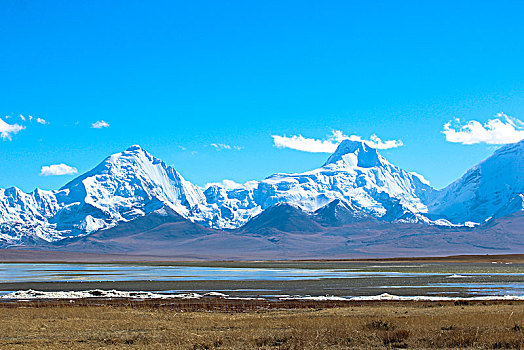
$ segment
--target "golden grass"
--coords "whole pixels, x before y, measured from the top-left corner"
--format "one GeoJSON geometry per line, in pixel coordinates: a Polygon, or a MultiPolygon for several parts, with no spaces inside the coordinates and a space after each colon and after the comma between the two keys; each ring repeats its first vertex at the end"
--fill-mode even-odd
{"type": "Polygon", "coordinates": [[[296,309],[295,304],[230,302],[214,300],[205,302],[179,302],[163,305],[151,302],[112,302],[98,301],[70,303],[66,302],[48,303],[20,303],[0,305],[0,347],[12,349],[34,349],[41,348],[64,349],[120,348],[155,349],[267,349],[414,348],[418,349],[429,348],[524,348],[524,303],[468,303],[464,305],[451,303],[362,303],[358,304],[308,303],[296,309]]]}

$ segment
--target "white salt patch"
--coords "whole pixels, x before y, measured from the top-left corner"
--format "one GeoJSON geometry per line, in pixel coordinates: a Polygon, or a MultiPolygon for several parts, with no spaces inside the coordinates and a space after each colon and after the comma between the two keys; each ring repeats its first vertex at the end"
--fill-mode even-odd
{"type": "MultiPolygon", "coordinates": [[[[150,299],[199,299],[205,297],[218,297],[230,300],[267,300],[266,298],[256,297],[232,297],[226,294],[217,292],[210,292],[202,295],[197,293],[169,294],[165,294],[139,291],[139,292],[128,291],[108,290],[68,291],[50,292],[30,290],[17,291],[1,296],[0,299],[20,300],[59,299],[109,298],[150,299]]],[[[329,301],[345,301],[349,302],[354,301],[484,301],[499,300],[524,301],[524,296],[514,296],[510,295],[500,296],[457,297],[423,296],[399,296],[386,293],[373,296],[341,297],[337,296],[283,295],[277,296],[278,300],[329,301]]]]}
{"type": "Polygon", "coordinates": [[[524,296],[512,296],[508,295],[504,296],[490,296],[468,297],[447,297],[425,296],[398,296],[385,293],[380,295],[374,296],[367,296],[355,297],[348,299],[351,301],[418,301],[479,301],[502,300],[524,300],[524,296]]]}
{"type": "Polygon", "coordinates": [[[228,295],[223,293],[217,292],[207,292],[209,293],[205,293],[204,296],[221,297],[228,297],[228,295]]]}
{"type": "Polygon", "coordinates": [[[72,291],[49,292],[30,290],[18,291],[1,296],[0,299],[15,299],[19,300],[40,299],[72,299],[95,298],[119,298],[142,299],[166,299],[170,298],[191,299],[197,299],[202,297],[202,295],[196,293],[174,294],[163,294],[148,292],[135,292],[112,290],[104,290],[72,291]]]}
{"type": "Polygon", "coordinates": [[[322,301],[349,301],[350,299],[342,297],[332,296],[327,296],[329,295],[323,296],[303,296],[298,295],[294,296],[287,296],[279,297],[279,300],[301,300],[322,301]]]}

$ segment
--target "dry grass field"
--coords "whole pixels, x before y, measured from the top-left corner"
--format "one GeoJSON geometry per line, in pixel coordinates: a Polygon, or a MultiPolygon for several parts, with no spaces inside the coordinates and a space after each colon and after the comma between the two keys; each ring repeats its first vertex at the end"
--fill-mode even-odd
{"type": "Polygon", "coordinates": [[[40,348],[61,349],[123,348],[152,349],[328,349],[355,348],[485,348],[489,349],[524,348],[524,303],[508,302],[473,303],[469,302],[446,303],[428,302],[378,302],[373,303],[297,302],[228,301],[217,299],[195,301],[126,301],[22,302],[0,305],[0,347],[12,349],[36,349],[40,348]]]}

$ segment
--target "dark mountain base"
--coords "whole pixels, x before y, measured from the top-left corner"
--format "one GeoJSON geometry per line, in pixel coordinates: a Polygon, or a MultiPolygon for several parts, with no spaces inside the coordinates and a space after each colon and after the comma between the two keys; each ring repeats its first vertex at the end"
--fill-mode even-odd
{"type": "Polygon", "coordinates": [[[153,213],[110,229],[96,232],[84,237],[63,240],[52,244],[40,245],[39,249],[55,251],[148,256],[177,260],[256,260],[260,259],[275,260],[304,259],[355,259],[446,256],[463,254],[492,255],[524,253],[524,215],[522,211],[498,219],[477,228],[461,228],[430,226],[419,224],[391,223],[374,220],[362,221],[335,227],[322,225],[316,217],[285,206],[279,206],[281,212],[269,216],[269,221],[262,215],[254,219],[251,224],[234,231],[221,231],[209,229],[188,221],[171,211],[167,216],[153,213]]]}

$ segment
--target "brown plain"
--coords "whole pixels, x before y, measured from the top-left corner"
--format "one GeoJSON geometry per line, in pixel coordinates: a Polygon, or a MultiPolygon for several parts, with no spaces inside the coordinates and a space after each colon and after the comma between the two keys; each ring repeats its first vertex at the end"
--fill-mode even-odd
{"type": "Polygon", "coordinates": [[[351,302],[284,302],[229,300],[210,298],[204,300],[144,301],[114,300],[92,300],[4,303],[0,305],[0,347],[12,349],[32,349],[45,348],[60,349],[125,348],[150,349],[293,349],[430,348],[510,348],[524,348],[524,302],[351,302]]]}

